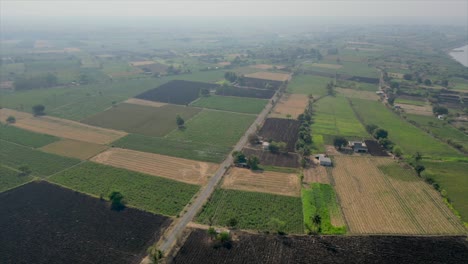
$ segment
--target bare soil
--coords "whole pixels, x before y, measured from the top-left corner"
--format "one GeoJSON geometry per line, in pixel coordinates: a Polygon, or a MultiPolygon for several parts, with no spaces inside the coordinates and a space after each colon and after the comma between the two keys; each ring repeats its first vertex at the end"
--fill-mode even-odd
{"type": "Polygon", "coordinates": [[[98,144],[68,139],[64,139],[56,142],[54,142],[41,148],[41,150],[46,152],[69,157],[77,158],[83,160],[89,159],[94,156],[108,148],[107,146],[98,144]]]}
{"type": "Polygon", "coordinates": [[[308,99],[307,95],[297,94],[286,94],[282,96],[282,97],[275,107],[270,115],[272,117],[287,118],[288,113],[294,119],[298,117],[299,115],[303,113],[308,103],[308,99]]]}
{"type": "Polygon", "coordinates": [[[130,98],[123,102],[126,103],[141,105],[145,106],[160,107],[168,104],[164,103],[145,100],[134,98],[130,98]]]}

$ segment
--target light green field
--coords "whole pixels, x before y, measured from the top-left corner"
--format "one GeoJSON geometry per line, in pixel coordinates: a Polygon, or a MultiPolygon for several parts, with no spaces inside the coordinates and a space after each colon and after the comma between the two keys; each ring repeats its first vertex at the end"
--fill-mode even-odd
{"type": "Polygon", "coordinates": [[[237,142],[254,120],[256,116],[252,115],[242,114],[208,110],[204,110],[184,124],[186,129],[182,130],[177,129],[173,131],[166,136],[169,139],[199,143],[224,146],[232,146],[237,142]]]}
{"type": "Polygon", "coordinates": [[[32,180],[34,178],[31,176],[23,176],[19,174],[20,172],[1,165],[0,166],[0,192],[2,192],[13,188],[19,185],[24,184],[32,180]]]}
{"type": "Polygon", "coordinates": [[[329,135],[336,135],[358,137],[370,137],[362,125],[356,117],[346,98],[338,96],[334,97],[328,96],[321,99],[316,103],[314,105],[314,111],[312,129],[312,134],[329,135]]]}
{"type": "Polygon", "coordinates": [[[321,67],[317,67],[312,64],[308,64],[304,65],[304,68],[312,70],[321,72],[345,74],[355,76],[368,77],[375,78],[379,78],[379,73],[377,69],[373,67],[368,67],[367,62],[363,62],[345,61],[342,60],[341,64],[343,67],[339,69],[330,69],[321,67]]]}
{"type": "Polygon", "coordinates": [[[378,102],[353,98],[351,100],[353,103],[353,107],[366,124],[374,124],[388,131],[390,140],[401,147],[406,157],[410,156],[419,151],[425,158],[443,159],[456,157],[457,158],[465,158],[463,154],[460,153],[446,144],[430,136],[426,133],[418,128],[408,123],[385,107],[382,103],[378,102]]]}
{"type": "Polygon", "coordinates": [[[196,219],[196,221],[205,224],[223,226],[229,226],[229,221],[234,218],[237,222],[236,228],[254,230],[275,232],[280,231],[288,233],[303,233],[303,228],[301,199],[298,197],[292,197],[262,193],[232,190],[217,189],[196,219]]]}
{"type": "Polygon", "coordinates": [[[425,106],[426,104],[426,102],[422,101],[411,100],[407,99],[398,98],[395,100],[395,104],[407,104],[419,106],[425,106]]]}
{"type": "Polygon", "coordinates": [[[59,138],[53,136],[42,134],[32,132],[22,129],[15,127],[11,125],[0,124],[0,138],[7,141],[25,146],[35,148],[39,148],[59,140],[59,138]]]}
{"type": "Polygon", "coordinates": [[[198,100],[193,103],[192,102],[192,106],[206,108],[221,110],[243,113],[247,113],[256,114],[260,113],[268,102],[268,100],[251,98],[245,98],[226,96],[210,96],[208,97],[202,97],[198,100]]]}
{"type": "Polygon", "coordinates": [[[70,169],[62,172],[51,177],[48,180],[72,189],[98,197],[101,196],[107,199],[108,195],[113,191],[118,191],[124,196],[124,200],[131,206],[144,210],[163,215],[175,216],[182,210],[199,188],[198,186],[183,183],[162,178],[103,165],[90,162],[86,162],[70,169]]]}
{"type": "Polygon", "coordinates": [[[311,94],[316,97],[320,97],[327,94],[326,85],[334,79],[319,76],[307,75],[296,75],[298,76],[293,76],[292,81],[288,84],[288,88],[287,88],[290,93],[300,94],[304,94],[308,95],[311,94]]]}

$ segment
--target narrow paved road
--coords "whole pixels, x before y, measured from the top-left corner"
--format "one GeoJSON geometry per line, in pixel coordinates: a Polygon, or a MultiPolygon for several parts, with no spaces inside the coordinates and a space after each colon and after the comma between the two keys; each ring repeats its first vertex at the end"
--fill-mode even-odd
{"type": "MultiPolygon", "coordinates": [[[[206,186],[199,192],[197,197],[193,203],[187,208],[186,213],[175,221],[179,221],[171,228],[171,232],[167,234],[165,238],[158,248],[164,252],[169,252],[177,240],[181,235],[188,223],[192,221],[195,216],[210,197],[223,176],[226,172],[228,167],[232,164],[233,160],[231,152],[226,159],[220,164],[220,166],[213,176],[208,182],[206,186]]],[[[260,125],[266,118],[269,112],[273,107],[271,100],[259,115],[235,146],[233,151],[240,151],[247,142],[248,140],[248,136],[256,131],[258,125],[260,125]]],[[[277,91],[273,97],[276,103],[279,100],[277,91]]]]}

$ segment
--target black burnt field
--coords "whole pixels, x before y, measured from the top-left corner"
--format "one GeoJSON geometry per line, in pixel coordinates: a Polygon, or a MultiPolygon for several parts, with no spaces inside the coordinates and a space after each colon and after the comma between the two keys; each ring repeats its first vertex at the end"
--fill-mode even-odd
{"type": "Polygon", "coordinates": [[[200,90],[205,88],[208,89],[213,89],[219,86],[216,84],[179,80],[175,80],[164,84],[156,88],[147,91],[143,93],[136,96],[136,98],[153,101],[176,104],[186,105],[198,98],[200,95],[200,90]]]}
{"type": "Polygon", "coordinates": [[[295,151],[295,145],[298,139],[298,134],[300,123],[298,120],[287,119],[277,118],[267,118],[263,126],[259,132],[259,135],[265,140],[272,140],[278,142],[285,142],[287,145],[287,149],[290,153],[295,151]]]}
{"type": "Polygon", "coordinates": [[[170,224],[169,218],[148,213],[139,210],[127,208],[121,211],[111,211],[108,203],[61,187],[44,182],[34,182],[0,194],[0,263],[45,263],[49,264],[60,263],[139,263],[144,256],[147,248],[160,236],[162,230],[170,224]]]}
{"type": "Polygon", "coordinates": [[[191,234],[185,244],[174,259],[174,263],[204,263],[208,264],[215,263],[271,263],[275,264],[286,263],[380,263],[386,264],[409,263],[422,263],[427,264],[444,263],[448,264],[465,263],[468,258],[468,243],[465,237],[407,237],[385,236],[330,236],[318,237],[298,236],[284,237],[272,235],[259,235],[240,233],[234,235],[234,241],[229,245],[217,247],[207,234],[207,230],[195,230],[191,234]]]}
{"type": "Polygon", "coordinates": [[[370,154],[373,156],[389,156],[387,152],[385,150],[377,141],[373,140],[365,140],[365,143],[368,149],[369,154],[370,154]]]}

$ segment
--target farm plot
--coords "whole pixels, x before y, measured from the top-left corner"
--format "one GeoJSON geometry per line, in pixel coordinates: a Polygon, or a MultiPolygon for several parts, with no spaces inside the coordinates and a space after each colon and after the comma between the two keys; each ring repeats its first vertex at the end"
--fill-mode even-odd
{"type": "Polygon", "coordinates": [[[15,127],[10,125],[6,125],[0,124],[0,139],[1,139],[18,144],[25,146],[36,148],[52,143],[59,140],[59,138],[48,135],[35,133],[15,127]]]}
{"type": "Polygon", "coordinates": [[[247,191],[267,193],[297,197],[300,196],[300,181],[298,176],[294,174],[290,174],[268,171],[258,172],[254,172],[247,169],[236,168],[232,168],[225,177],[221,187],[225,189],[231,189],[247,191]]]}
{"type": "Polygon", "coordinates": [[[296,118],[303,113],[309,101],[308,97],[306,95],[296,94],[285,94],[277,103],[270,117],[285,118],[289,117],[296,118]]]}
{"type": "Polygon", "coordinates": [[[16,117],[16,122],[14,126],[34,132],[65,138],[84,141],[87,142],[99,144],[107,144],[127,134],[121,131],[111,130],[87,125],[73,121],[47,116],[35,117],[30,114],[4,108],[0,110],[0,120],[5,120],[9,115],[16,117]]]}
{"type": "Polygon", "coordinates": [[[46,153],[27,147],[19,145],[2,140],[0,140],[0,164],[13,168],[18,169],[22,166],[26,166],[31,170],[31,175],[43,177],[55,173],[79,163],[80,160],[68,158],[46,153]]]}
{"type": "Polygon", "coordinates": [[[368,149],[369,154],[370,154],[373,156],[380,156],[384,157],[385,156],[389,156],[389,154],[387,152],[377,141],[373,140],[366,140],[364,141],[368,149]]]}
{"type": "Polygon", "coordinates": [[[124,101],[124,103],[133,104],[141,105],[146,106],[156,107],[160,107],[168,104],[164,103],[163,103],[151,101],[134,98],[131,98],[124,101]]]}
{"type": "Polygon", "coordinates": [[[312,131],[316,134],[336,136],[337,135],[345,136],[364,137],[369,136],[362,125],[356,117],[346,98],[342,97],[325,97],[317,102],[315,105],[315,113],[313,117],[314,122],[312,125],[312,131]]]}
{"type": "Polygon", "coordinates": [[[177,128],[176,120],[176,116],[179,115],[186,121],[201,111],[200,109],[176,105],[166,105],[159,107],[155,107],[132,104],[122,103],[104,112],[99,113],[83,120],[81,122],[91,125],[113,129],[122,130],[132,133],[142,134],[148,136],[163,136],[177,128]]]}
{"type": "Polygon", "coordinates": [[[427,116],[433,116],[433,113],[431,107],[428,105],[419,105],[405,104],[399,103],[398,106],[400,106],[406,113],[411,114],[427,116]]]}
{"type": "Polygon", "coordinates": [[[375,92],[367,91],[361,91],[352,89],[336,88],[335,89],[338,93],[343,95],[344,97],[351,98],[355,98],[371,100],[377,100],[380,98],[375,92]]]}
{"type": "Polygon", "coordinates": [[[390,170],[382,170],[377,166],[393,166],[392,160],[387,158],[374,158],[343,156],[335,156],[335,166],[332,172],[336,190],[338,194],[342,209],[349,228],[349,232],[357,234],[429,234],[433,235],[450,234],[461,234],[465,232],[462,224],[443,202],[439,194],[427,184],[415,176],[408,170],[402,170],[396,175],[386,175],[390,170]]]}
{"type": "Polygon", "coordinates": [[[252,78],[265,80],[269,80],[283,82],[287,81],[291,78],[291,74],[287,73],[283,73],[265,72],[254,72],[256,73],[247,74],[243,76],[247,78],[252,78]]]}
{"type": "Polygon", "coordinates": [[[161,74],[165,74],[168,68],[168,66],[160,63],[153,62],[152,64],[137,65],[136,67],[137,67],[146,73],[161,74]]]}
{"type": "Polygon", "coordinates": [[[263,64],[258,64],[254,65],[250,66],[250,67],[258,69],[267,70],[276,68],[277,69],[282,69],[286,66],[280,65],[263,64]]]}
{"type": "Polygon", "coordinates": [[[146,254],[146,250],[151,244],[158,240],[162,232],[172,222],[169,218],[129,208],[119,211],[110,210],[109,203],[42,181],[30,183],[10,191],[0,194],[0,224],[2,228],[2,235],[0,239],[0,254],[4,263],[94,263],[132,263],[139,262],[146,254]]]}
{"type": "Polygon", "coordinates": [[[56,154],[62,156],[70,157],[85,160],[92,157],[108,148],[107,146],[98,144],[80,141],[74,140],[65,139],[50,144],[42,147],[41,150],[48,153],[56,154]]]}
{"type": "Polygon", "coordinates": [[[32,180],[34,178],[31,176],[20,175],[20,171],[4,166],[0,164],[0,192],[2,192],[28,182],[32,180]]]}
{"type": "Polygon", "coordinates": [[[185,243],[173,260],[174,264],[196,264],[200,263],[211,264],[223,263],[227,264],[248,263],[269,264],[292,263],[378,263],[383,264],[406,263],[420,264],[435,263],[463,263],[468,257],[468,246],[465,237],[424,237],[394,236],[285,236],[246,233],[237,231],[233,232],[234,241],[231,242],[229,247],[219,247],[210,237],[206,230],[197,229],[192,231],[185,243]]]}
{"type": "Polygon", "coordinates": [[[279,118],[267,118],[259,132],[259,135],[265,139],[269,140],[270,139],[277,142],[285,142],[287,145],[287,150],[294,153],[296,141],[298,140],[298,133],[300,125],[300,122],[296,120],[285,119],[279,118]]]}
{"type": "Polygon", "coordinates": [[[346,232],[346,228],[344,220],[342,216],[341,211],[336,199],[336,194],[331,185],[328,184],[312,183],[310,189],[302,189],[302,198],[305,230],[309,232],[315,232],[325,234],[343,234],[346,232]],[[313,219],[318,214],[321,218],[320,224],[313,223],[313,219]]]}
{"type": "Polygon", "coordinates": [[[182,158],[216,163],[221,163],[225,158],[227,154],[231,151],[230,147],[183,141],[166,139],[166,138],[151,137],[135,134],[129,134],[129,135],[118,140],[112,143],[114,146],[124,148],[147,152],[165,155],[182,158]]]}
{"type": "Polygon", "coordinates": [[[192,106],[213,109],[228,111],[243,113],[257,114],[260,113],[268,102],[268,100],[252,98],[229,97],[227,96],[211,96],[207,97],[202,97],[191,104],[192,106]]]}
{"type": "Polygon", "coordinates": [[[159,214],[174,216],[180,212],[190,200],[195,193],[199,190],[199,186],[188,184],[131,171],[90,162],[86,162],[79,165],[52,176],[47,180],[63,186],[97,197],[101,196],[105,198],[113,191],[118,191],[123,195],[128,206],[135,207],[147,211],[159,214]]]}
{"type": "Polygon", "coordinates": [[[209,201],[204,207],[202,212],[197,216],[196,221],[205,224],[211,224],[217,226],[229,226],[232,219],[237,221],[236,227],[242,229],[246,229],[262,231],[271,231],[275,232],[280,231],[290,233],[303,233],[303,223],[301,199],[298,197],[291,197],[287,196],[234,190],[216,189],[209,201]]]}
{"type": "Polygon", "coordinates": [[[91,161],[120,168],[122,168],[139,172],[192,184],[205,185],[208,179],[217,169],[217,165],[215,164],[203,162],[198,162],[190,160],[177,158],[156,154],[117,148],[113,148],[92,158],[91,161]]]}
{"type": "Polygon", "coordinates": [[[312,167],[303,170],[304,177],[303,181],[306,183],[315,183],[330,184],[330,180],[328,176],[326,168],[317,164],[312,167]]]}
{"type": "Polygon", "coordinates": [[[299,155],[292,153],[280,154],[272,153],[269,151],[264,151],[259,149],[245,148],[241,151],[248,157],[253,155],[259,158],[261,166],[273,166],[284,167],[295,168],[299,167],[299,155]]]}
{"type": "Polygon", "coordinates": [[[216,95],[226,96],[247,97],[263,99],[268,99],[272,98],[275,92],[274,90],[264,89],[249,88],[227,87],[220,87],[216,89],[216,95]]]}
{"type": "Polygon", "coordinates": [[[207,110],[203,110],[202,112],[184,124],[187,127],[183,130],[175,130],[166,136],[169,139],[214,145],[227,146],[233,146],[241,137],[250,125],[255,119],[255,115],[250,115],[207,110]]]}
{"type": "Polygon", "coordinates": [[[332,64],[316,63],[312,63],[311,65],[312,67],[316,67],[330,69],[339,69],[343,67],[342,65],[336,64],[332,64]]]}
{"type": "Polygon", "coordinates": [[[204,88],[209,89],[214,89],[219,86],[216,84],[188,81],[178,80],[174,80],[155,88],[142,93],[136,96],[136,98],[141,99],[160,102],[186,105],[198,98],[200,94],[200,90],[204,88]]]}
{"type": "Polygon", "coordinates": [[[303,94],[307,95],[311,94],[315,97],[319,97],[327,95],[326,85],[334,79],[319,76],[307,75],[299,75],[294,77],[288,85],[288,91],[294,94],[303,94]]]}

